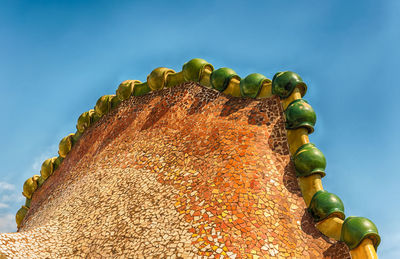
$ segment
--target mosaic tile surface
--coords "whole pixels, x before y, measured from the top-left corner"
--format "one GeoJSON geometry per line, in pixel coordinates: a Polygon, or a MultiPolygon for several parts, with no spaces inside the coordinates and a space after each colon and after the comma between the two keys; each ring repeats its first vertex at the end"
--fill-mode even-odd
{"type": "Polygon", "coordinates": [[[347,246],[323,236],[314,226],[313,220],[307,211],[296,180],[293,164],[290,160],[282,108],[277,97],[259,100],[230,97],[194,83],[186,83],[176,87],[129,99],[86,131],[59,168],[33,196],[30,210],[24,220],[18,233],[0,234],[0,254],[15,258],[150,258],[350,258],[347,246]]]}

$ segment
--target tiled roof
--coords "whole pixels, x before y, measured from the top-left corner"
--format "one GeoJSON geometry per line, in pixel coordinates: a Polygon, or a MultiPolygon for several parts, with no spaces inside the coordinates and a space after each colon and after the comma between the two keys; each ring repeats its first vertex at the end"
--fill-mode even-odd
{"type": "Polygon", "coordinates": [[[353,258],[374,258],[380,239],[377,228],[370,220],[360,217],[345,217],[343,204],[339,197],[324,190],[322,186],[321,180],[325,175],[326,160],[322,152],[313,144],[309,142],[308,134],[313,133],[316,120],[315,112],[308,102],[301,98],[306,94],[307,86],[296,73],[288,71],[276,73],[272,80],[259,73],[251,74],[242,79],[234,70],[227,68],[214,69],[212,65],[202,59],[193,59],[184,64],[181,72],[162,67],[154,69],[143,83],[137,80],[126,80],[119,85],[115,95],[106,95],[99,98],[93,110],[82,113],[77,122],[77,131],[68,135],[61,140],[59,146],[58,157],[50,158],[43,162],[40,174],[27,179],[23,187],[23,194],[26,198],[26,202],[17,213],[16,222],[19,227],[29,209],[32,195],[52,174],[58,168],[82,134],[93,124],[125,100],[133,96],[141,96],[151,92],[175,86],[185,82],[197,82],[204,86],[234,97],[253,98],[259,99],[266,98],[276,95],[280,97],[286,118],[286,127],[290,151],[298,179],[299,186],[308,209],[315,221],[317,228],[328,237],[343,241],[349,246],[353,258]]]}

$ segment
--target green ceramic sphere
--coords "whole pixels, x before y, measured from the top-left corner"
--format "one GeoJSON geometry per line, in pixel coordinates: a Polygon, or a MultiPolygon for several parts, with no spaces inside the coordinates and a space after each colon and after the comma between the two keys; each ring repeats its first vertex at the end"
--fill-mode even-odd
{"type": "Polygon", "coordinates": [[[185,63],[182,68],[183,76],[185,81],[188,81],[199,82],[202,76],[203,71],[206,67],[210,69],[212,71],[214,70],[213,66],[203,59],[195,58],[185,63]]]}
{"type": "Polygon", "coordinates": [[[290,71],[287,71],[283,72],[279,72],[274,75],[272,82],[272,94],[278,95],[278,96],[282,98],[288,98],[295,88],[297,85],[300,89],[302,97],[303,96],[304,96],[307,90],[307,86],[306,85],[298,74],[295,73],[290,71]]]}
{"type": "Polygon", "coordinates": [[[116,95],[119,100],[123,101],[127,99],[133,94],[134,86],[136,84],[140,84],[141,82],[137,80],[125,80],[125,81],[121,83],[116,91],[116,95]]]}
{"type": "Polygon", "coordinates": [[[78,119],[76,127],[78,131],[83,133],[90,125],[90,116],[89,111],[87,112],[82,113],[78,119]]]}
{"type": "Polygon", "coordinates": [[[229,68],[219,68],[221,69],[214,70],[211,75],[210,81],[211,81],[212,88],[213,88],[221,92],[223,92],[227,87],[231,79],[234,78],[240,80],[240,78],[236,73],[235,71],[229,68]]]}
{"type": "Polygon", "coordinates": [[[16,218],[17,227],[19,228],[23,220],[29,209],[29,208],[25,207],[27,206],[23,206],[17,211],[16,216],[15,220],[16,218]]]}
{"type": "Polygon", "coordinates": [[[57,159],[57,157],[53,157],[53,158],[48,159],[43,162],[41,168],[40,173],[43,179],[46,180],[49,176],[53,174],[54,168],[53,162],[57,159]]]}
{"type": "Polygon", "coordinates": [[[76,127],[78,131],[78,132],[82,133],[88,128],[101,117],[94,111],[94,109],[89,110],[89,111],[82,113],[78,119],[76,127]]]}
{"type": "Polygon", "coordinates": [[[108,113],[111,109],[111,102],[115,95],[105,95],[101,97],[100,97],[96,103],[94,110],[100,117],[108,113]]]}
{"type": "Polygon", "coordinates": [[[315,193],[312,198],[308,209],[311,214],[316,222],[321,221],[329,217],[334,215],[342,219],[346,218],[344,212],[344,207],[343,203],[339,197],[334,194],[328,192],[323,190],[322,190],[315,193]]]}
{"type": "Polygon", "coordinates": [[[133,80],[125,80],[125,81],[121,83],[118,87],[116,91],[116,96],[122,101],[128,99],[131,95],[133,91],[133,80]]]}
{"type": "Polygon", "coordinates": [[[366,218],[362,217],[356,217],[352,216],[345,219],[342,226],[341,235],[341,241],[343,241],[347,244],[350,249],[354,249],[366,238],[370,238],[372,241],[376,250],[380,243],[380,237],[378,233],[378,230],[375,224],[370,220],[366,218]]]}
{"type": "Polygon", "coordinates": [[[36,190],[38,187],[38,185],[36,179],[34,177],[30,177],[24,182],[23,189],[23,193],[22,193],[26,198],[31,199],[33,194],[36,190]]]}
{"type": "Polygon", "coordinates": [[[256,73],[254,73],[249,75],[240,81],[240,90],[241,94],[243,97],[247,97],[256,98],[260,91],[264,82],[267,81],[271,81],[264,76],[264,75],[256,73]]]}
{"type": "Polygon", "coordinates": [[[159,68],[154,69],[147,78],[147,83],[149,87],[152,91],[159,90],[163,89],[165,87],[167,79],[167,75],[171,73],[175,73],[175,71],[174,70],[163,67],[159,67],[159,68]]]}
{"type": "Polygon", "coordinates": [[[325,176],[326,161],[325,157],[322,152],[311,143],[306,143],[299,148],[294,155],[294,162],[296,173],[298,177],[303,177],[311,175],[317,173],[321,175],[321,178],[325,176]]]}
{"type": "Polygon", "coordinates": [[[62,139],[59,144],[59,149],[58,153],[61,157],[65,158],[68,153],[69,153],[72,148],[73,144],[73,139],[74,133],[72,133],[62,139]]]}
{"type": "Polygon", "coordinates": [[[302,127],[306,128],[309,134],[313,132],[316,121],[316,115],[312,107],[308,103],[308,102],[303,99],[297,99],[290,103],[285,111],[286,121],[286,129],[296,129],[302,127]]]}

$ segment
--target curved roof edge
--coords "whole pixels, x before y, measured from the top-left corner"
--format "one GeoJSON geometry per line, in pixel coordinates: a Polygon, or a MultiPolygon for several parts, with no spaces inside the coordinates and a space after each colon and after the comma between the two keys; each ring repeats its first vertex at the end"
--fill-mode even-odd
{"type": "Polygon", "coordinates": [[[377,258],[376,250],[380,242],[380,237],[376,226],[369,219],[360,217],[345,217],[343,204],[339,197],[324,190],[320,179],[325,176],[325,169],[326,161],[322,152],[313,144],[309,142],[308,135],[313,132],[316,119],[315,111],[302,97],[306,94],[307,86],[298,74],[288,71],[275,73],[272,81],[261,74],[254,73],[242,78],[238,76],[234,70],[227,68],[221,68],[214,70],[213,66],[203,59],[195,58],[184,64],[181,72],[162,67],[154,69],[147,77],[147,81],[143,83],[137,80],[126,80],[120,84],[114,95],[106,95],[99,98],[94,108],[81,114],[77,122],[77,131],[68,135],[61,140],[59,146],[58,157],[50,158],[44,161],[41,168],[40,175],[35,175],[25,181],[22,194],[26,197],[26,203],[18,211],[16,215],[16,221],[18,229],[30,207],[32,195],[53,173],[59,166],[85,130],[123,101],[133,96],[141,96],[151,92],[175,86],[185,82],[193,81],[207,87],[232,96],[261,99],[276,95],[280,97],[286,119],[286,125],[288,140],[291,156],[294,162],[299,185],[305,202],[316,223],[316,227],[325,235],[336,240],[345,242],[349,247],[352,258],[377,258]]]}

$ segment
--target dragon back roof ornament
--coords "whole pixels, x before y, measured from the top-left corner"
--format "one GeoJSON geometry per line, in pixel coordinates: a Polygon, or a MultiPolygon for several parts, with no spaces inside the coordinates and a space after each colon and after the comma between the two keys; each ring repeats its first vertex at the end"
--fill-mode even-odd
{"type": "MultiPolygon", "coordinates": [[[[16,222],[21,234],[28,228],[33,216],[38,213],[40,203],[44,201],[42,191],[54,189],[57,182],[49,183],[62,165],[68,163],[61,169],[67,172],[73,166],[72,161],[79,158],[68,158],[82,136],[90,139],[89,132],[95,125],[102,125],[106,123],[102,118],[120,106],[126,106],[128,101],[152,93],[161,92],[153,97],[159,99],[160,111],[154,110],[150,113],[153,119],[158,119],[178,101],[164,102],[162,89],[181,86],[193,82],[208,88],[206,93],[199,92],[195,95],[192,107],[204,106],[208,101],[200,98],[204,95],[211,95],[214,101],[219,95],[228,100],[221,108],[220,117],[225,117],[242,109],[249,112],[248,124],[258,126],[263,119],[262,114],[252,117],[258,109],[263,111],[263,99],[279,100],[286,129],[286,139],[293,162],[289,162],[294,168],[291,173],[296,172],[298,187],[301,192],[307,210],[303,217],[312,217],[316,228],[324,235],[338,243],[343,242],[348,246],[352,258],[376,258],[376,250],[381,240],[376,227],[369,219],[358,217],[345,217],[343,204],[338,196],[323,190],[321,179],[325,175],[326,159],[322,152],[313,144],[309,143],[308,134],[313,133],[316,120],[314,109],[302,98],[306,93],[307,86],[298,74],[288,71],[276,73],[271,81],[262,74],[255,73],[241,79],[234,70],[227,68],[216,69],[205,60],[196,58],[184,64],[181,72],[162,67],[154,69],[143,83],[137,80],[126,80],[119,85],[115,95],[105,95],[99,98],[94,108],[81,114],[77,122],[77,132],[69,134],[60,141],[58,156],[44,160],[40,174],[26,180],[23,187],[23,194],[26,198],[26,202],[16,214],[16,222]],[[250,100],[260,100],[258,104],[248,108],[250,100]],[[218,95],[213,94],[211,89],[218,90],[218,95]],[[237,100],[236,107],[228,106],[237,100]],[[35,211],[30,212],[31,207],[36,207],[35,211]],[[35,193],[39,194],[37,203],[35,193]]],[[[219,203],[222,210],[215,209],[209,210],[209,205],[203,207],[204,201],[200,202],[195,211],[187,210],[191,203],[196,203],[199,193],[194,187],[203,178],[193,178],[189,188],[178,188],[179,197],[174,206],[189,224],[188,228],[192,235],[192,242],[176,245],[184,248],[193,246],[191,253],[182,255],[190,256],[241,257],[297,256],[302,254],[306,257],[311,255],[305,250],[299,251],[295,242],[291,252],[285,247],[275,245],[272,240],[279,239],[275,234],[268,238],[270,230],[252,233],[248,224],[263,229],[256,217],[263,217],[265,224],[279,224],[267,221],[275,216],[261,203],[251,203],[244,205],[252,195],[258,196],[257,201],[262,200],[263,188],[269,188],[270,183],[274,186],[280,185],[271,178],[262,189],[260,183],[252,179],[242,183],[249,193],[241,191],[241,187],[229,182],[226,174],[217,173],[212,180],[206,179],[207,184],[201,190],[206,197],[214,197],[211,204],[219,203]],[[222,206],[223,195],[228,195],[230,200],[237,200],[235,205],[222,206]],[[248,205],[252,213],[243,211],[240,215],[233,212],[238,205],[242,211],[248,205]],[[185,196],[188,191],[195,196],[182,203],[185,196]],[[207,224],[196,221],[200,215],[207,218],[207,224]],[[239,190],[239,196],[228,194],[231,187],[232,194],[239,190]],[[214,230],[215,225],[222,229],[218,232],[214,230]],[[225,217],[232,217],[225,221],[225,217]],[[225,226],[229,229],[224,232],[225,226]]],[[[180,184],[189,180],[176,173],[175,164],[163,173],[169,177],[156,180],[164,184],[175,180],[180,184]]],[[[214,140],[209,144],[218,149],[224,142],[218,138],[218,134],[213,136],[214,140]]],[[[147,240],[145,244],[170,238],[167,232],[156,239],[147,240]]],[[[238,135],[240,148],[250,145],[241,140],[244,136],[238,135]]],[[[6,248],[0,248],[0,254],[14,255],[6,248]]],[[[112,124],[119,129],[107,133],[114,137],[122,126],[112,124]]],[[[237,118],[231,117],[217,125],[221,126],[237,118]]],[[[240,153],[239,159],[233,162],[242,168],[240,157],[245,155],[240,153]]],[[[221,159],[229,160],[231,155],[220,154],[221,159]]],[[[305,227],[303,223],[296,230],[304,232],[305,227]]],[[[140,131],[149,129],[145,121],[140,131]]],[[[104,143],[92,154],[97,155],[104,143]]],[[[184,161],[191,158],[190,153],[185,155],[184,161]]],[[[144,167],[141,158],[135,162],[144,167]]],[[[194,142],[185,146],[189,151],[194,142]]],[[[226,165],[222,170],[228,170],[232,165],[226,165]]],[[[244,162],[246,166],[258,161],[244,162]]],[[[168,166],[163,162],[161,172],[168,166]]],[[[291,209],[297,209],[298,205],[292,204],[291,209]]],[[[133,109],[135,113],[143,104],[133,109]]],[[[237,130],[241,130],[241,124],[237,124],[237,130]]],[[[91,254],[82,248],[83,254],[91,254]]],[[[143,98],[144,106],[149,100],[143,98]]],[[[278,148],[275,143],[270,149],[278,148]]],[[[154,153],[157,158],[162,153],[154,153]]],[[[265,202],[273,204],[273,199],[265,202]]],[[[140,220],[132,224],[141,224],[140,220]]],[[[138,238],[147,238],[145,234],[138,238]]],[[[135,136],[128,136],[126,141],[135,136]]],[[[209,159],[203,151],[204,158],[209,159]]],[[[203,140],[199,139],[200,147],[203,140]]],[[[124,116],[118,115],[118,120],[124,116]]],[[[149,159],[144,156],[143,161],[149,159]]],[[[1,233],[0,242],[3,237],[1,233]]]]}

